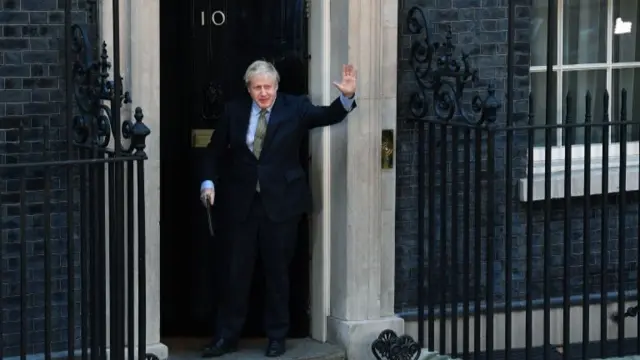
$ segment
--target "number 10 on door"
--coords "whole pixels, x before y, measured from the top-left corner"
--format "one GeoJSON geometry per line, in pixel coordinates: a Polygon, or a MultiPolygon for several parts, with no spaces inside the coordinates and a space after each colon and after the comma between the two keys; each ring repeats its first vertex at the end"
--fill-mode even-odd
{"type": "MultiPolygon", "coordinates": [[[[226,16],[224,12],[220,10],[213,11],[210,17],[211,21],[214,26],[222,26],[226,21],[226,16]]],[[[207,16],[205,12],[206,11],[201,11],[201,26],[205,26],[207,19],[206,21],[207,16]]]]}

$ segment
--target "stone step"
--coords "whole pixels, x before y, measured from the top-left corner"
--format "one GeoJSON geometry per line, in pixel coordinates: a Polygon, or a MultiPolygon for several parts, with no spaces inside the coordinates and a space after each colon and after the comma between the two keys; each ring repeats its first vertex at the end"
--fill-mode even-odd
{"type": "MultiPolygon", "coordinates": [[[[286,354],[278,359],[285,360],[346,360],[345,351],[334,345],[325,343],[321,343],[311,339],[291,339],[287,341],[287,350],[286,354]]],[[[200,352],[203,346],[207,343],[208,339],[178,338],[171,338],[162,340],[169,348],[169,360],[189,360],[202,359],[200,352]]],[[[234,360],[247,360],[270,359],[263,356],[266,343],[266,339],[252,339],[241,341],[238,352],[215,359],[234,360]]]]}

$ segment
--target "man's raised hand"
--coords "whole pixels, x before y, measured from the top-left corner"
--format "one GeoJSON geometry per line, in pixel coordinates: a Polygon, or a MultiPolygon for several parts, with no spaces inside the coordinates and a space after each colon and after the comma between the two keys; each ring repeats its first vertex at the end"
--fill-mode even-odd
{"type": "Polygon", "coordinates": [[[348,65],[343,65],[342,74],[342,78],[340,82],[333,82],[334,86],[347,98],[351,98],[355,95],[356,89],[357,72],[354,66],[350,64],[346,64],[348,65]]]}

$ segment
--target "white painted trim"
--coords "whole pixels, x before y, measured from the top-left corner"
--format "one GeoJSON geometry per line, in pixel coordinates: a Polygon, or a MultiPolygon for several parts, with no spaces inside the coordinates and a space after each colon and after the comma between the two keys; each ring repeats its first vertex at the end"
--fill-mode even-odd
{"type": "MultiPolygon", "coordinates": [[[[323,342],[327,340],[327,319],[330,309],[330,279],[331,189],[331,150],[330,127],[324,127],[312,131],[310,137],[311,175],[311,184],[315,206],[311,214],[310,238],[311,244],[310,248],[311,268],[310,275],[311,338],[323,342]]],[[[309,68],[309,94],[315,104],[329,104],[331,100],[331,45],[330,6],[329,2],[322,0],[310,0],[311,4],[309,24],[309,45],[311,57],[309,68]]]]}
{"type": "MultiPolygon", "coordinates": [[[[583,159],[572,159],[570,174],[571,178],[571,197],[582,197],[586,195],[598,195],[603,194],[602,184],[603,180],[603,158],[594,158],[590,167],[590,188],[585,190],[585,165],[583,159]]],[[[640,155],[628,155],[626,163],[626,184],[625,189],[620,190],[621,168],[621,162],[619,156],[611,155],[608,161],[608,183],[607,192],[611,194],[623,192],[640,190],[640,155]]],[[[564,183],[566,174],[564,170],[564,165],[552,164],[551,171],[551,189],[550,198],[557,199],[565,197],[565,188],[564,183]]],[[[545,169],[544,162],[534,165],[534,171],[532,175],[533,187],[533,195],[531,201],[545,200],[545,169]]],[[[519,200],[523,202],[529,201],[527,194],[528,178],[519,179],[518,186],[518,192],[519,200]]]]}
{"type": "MultiPolygon", "coordinates": [[[[552,171],[563,170],[565,165],[566,151],[565,146],[554,146],[550,148],[552,163],[552,171]]],[[[540,171],[544,172],[544,167],[546,152],[545,147],[535,147],[533,151],[534,170],[534,174],[540,171]]],[[[586,155],[586,147],[581,144],[571,145],[572,168],[584,162],[586,155]]],[[[589,153],[592,163],[602,162],[603,158],[603,144],[598,143],[596,144],[591,144],[589,153]]],[[[619,162],[622,148],[620,143],[610,143],[607,148],[610,163],[614,162],[619,162]]],[[[640,143],[636,141],[626,143],[627,157],[640,154],[640,143]]]]}
{"type": "MultiPolygon", "coordinates": [[[[573,70],[577,71],[584,70],[597,70],[618,69],[627,69],[640,67],[640,62],[619,62],[610,64],[604,63],[593,63],[575,64],[553,65],[552,69],[555,71],[563,70],[566,71],[573,70]]],[[[530,72],[535,73],[546,72],[547,67],[543,65],[530,66],[530,72]]]]}
{"type": "MultiPolygon", "coordinates": [[[[148,352],[153,353],[162,360],[167,358],[167,347],[160,343],[160,254],[159,201],[160,187],[159,183],[160,167],[160,60],[159,53],[160,31],[159,27],[160,15],[159,3],[154,0],[118,0],[120,7],[119,29],[120,37],[120,73],[123,77],[123,90],[132,92],[133,104],[122,106],[121,121],[132,119],[132,109],[140,105],[144,112],[144,121],[151,130],[146,142],[147,146],[145,150],[149,157],[145,164],[145,194],[146,252],[146,311],[147,327],[146,342],[148,352]],[[132,21],[143,13],[149,18],[144,21],[132,21]]],[[[100,42],[106,42],[110,62],[114,62],[113,55],[114,32],[112,7],[114,0],[106,0],[98,3],[98,28],[100,42]]],[[[109,69],[109,79],[113,80],[115,70],[109,69]]],[[[109,288],[107,284],[107,313],[109,308],[109,288]]],[[[138,301],[138,294],[134,294],[135,303],[138,301]]],[[[107,268],[109,253],[106,252],[107,268]]],[[[112,138],[109,148],[114,146],[112,138]]],[[[108,239],[108,225],[105,230],[108,239]]],[[[110,333],[107,329],[107,342],[110,333]]]]}

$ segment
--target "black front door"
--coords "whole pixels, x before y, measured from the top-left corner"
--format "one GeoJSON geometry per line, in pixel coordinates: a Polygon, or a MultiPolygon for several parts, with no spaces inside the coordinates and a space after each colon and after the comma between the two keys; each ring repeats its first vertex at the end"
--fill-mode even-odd
{"type": "MultiPolygon", "coordinates": [[[[220,195],[213,210],[214,236],[210,234],[205,210],[198,200],[198,190],[202,180],[201,165],[206,159],[206,144],[211,133],[216,127],[225,101],[245,94],[246,90],[243,80],[244,72],[251,61],[265,59],[274,63],[281,76],[280,91],[302,95],[307,92],[307,61],[306,0],[192,0],[181,2],[162,0],[161,5],[161,48],[162,181],[161,238],[162,254],[162,328],[165,335],[210,335],[214,328],[216,306],[222,290],[220,285],[224,280],[225,244],[234,240],[227,236],[224,218],[225,208],[234,204],[220,195]]],[[[291,302],[292,336],[307,336],[309,331],[308,307],[309,299],[309,263],[308,220],[301,221],[299,246],[292,268],[292,297],[291,302]]],[[[263,280],[257,263],[250,311],[245,336],[262,336],[262,302],[263,280]]],[[[308,148],[306,144],[301,151],[301,163],[308,169],[308,148]]],[[[223,179],[216,187],[218,193],[224,193],[225,184],[223,179]]]]}

